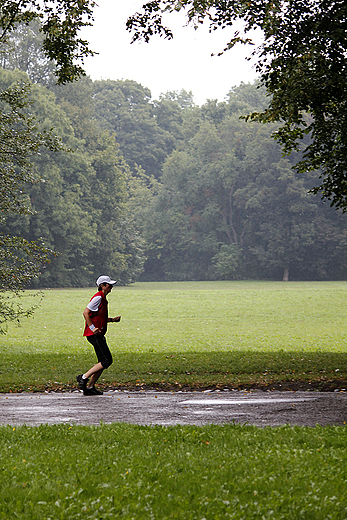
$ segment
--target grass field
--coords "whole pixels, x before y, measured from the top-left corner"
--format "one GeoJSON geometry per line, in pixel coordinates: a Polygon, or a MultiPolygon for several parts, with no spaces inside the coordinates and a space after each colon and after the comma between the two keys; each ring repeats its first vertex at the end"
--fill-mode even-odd
{"type": "Polygon", "coordinates": [[[11,520],[17,518],[24,520],[127,519],[165,519],[216,520],[233,519],[342,520],[347,518],[347,458],[346,454],[347,430],[341,427],[292,428],[286,427],[262,429],[250,426],[231,425],[198,427],[191,426],[151,427],[117,424],[86,427],[68,425],[53,426],[0,428],[0,441],[2,457],[0,487],[0,519],[11,520]]]}
{"type": "MultiPolygon", "coordinates": [[[[300,427],[259,428],[247,425],[174,426],[170,427],[116,424],[87,427],[66,424],[53,426],[25,427],[0,426],[0,520],[75,520],[79,519],[190,520],[297,520],[347,520],[347,431],[345,427],[300,427]]],[[[347,283],[294,283],[217,282],[207,283],[136,284],[128,288],[117,287],[109,297],[111,315],[123,315],[120,324],[110,324],[108,339],[115,361],[101,382],[105,386],[193,387],[258,385],[269,388],[273,385],[305,384],[335,388],[347,386],[345,303],[347,294],[347,283]]],[[[13,325],[1,340],[0,390],[5,391],[51,389],[67,389],[75,386],[75,375],[94,363],[94,355],[82,334],[83,324],[82,311],[93,293],[92,289],[46,290],[42,308],[19,328],[13,325]]]]}
{"type": "MultiPolygon", "coordinates": [[[[103,375],[102,386],[152,386],[160,388],[189,386],[196,389],[214,386],[236,387],[299,384],[331,389],[345,387],[347,378],[347,327],[346,320],[347,282],[294,283],[247,282],[184,282],[180,283],[138,283],[129,287],[116,287],[109,297],[111,315],[123,315],[120,324],[110,324],[107,335],[109,344],[114,356],[114,363],[103,375]]],[[[53,389],[74,387],[76,374],[86,370],[96,361],[92,348],[82,336],[83,326],[82,312],[93,293],[93,289],[66,290],[46,290],[43,303],[33,318],[23,321],[21,327],[12,324],[6,336],[1,337],[2,362],[0,366],[0,390],[5,391],[53,389]]]]}

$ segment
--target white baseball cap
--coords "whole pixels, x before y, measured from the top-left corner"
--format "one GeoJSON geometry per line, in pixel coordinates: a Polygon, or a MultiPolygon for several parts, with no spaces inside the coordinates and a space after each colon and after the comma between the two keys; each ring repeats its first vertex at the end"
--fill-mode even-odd
{"type": "Polygon", "coordinates": [[[106,283],[111,285],[115,285],[117,282],[116,280],[110,280],[112,279],[108,276],[103,275],[99,277],[98,278],[96,282],[97,287],[98,287],[102,284],[106,283]]]}

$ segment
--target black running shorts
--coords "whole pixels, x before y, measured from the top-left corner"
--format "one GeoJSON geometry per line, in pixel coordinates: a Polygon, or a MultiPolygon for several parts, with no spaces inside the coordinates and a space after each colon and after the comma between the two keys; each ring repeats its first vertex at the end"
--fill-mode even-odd
{"type": "Polygon", "coordinates": [[[110,351],[106,341],[105,336],[97,334],[99,335],[87,336],[87,340],[93,345],[98,360],[102,365],[104,369],[108,368],[113,362],[112,355],[110,351]]]}

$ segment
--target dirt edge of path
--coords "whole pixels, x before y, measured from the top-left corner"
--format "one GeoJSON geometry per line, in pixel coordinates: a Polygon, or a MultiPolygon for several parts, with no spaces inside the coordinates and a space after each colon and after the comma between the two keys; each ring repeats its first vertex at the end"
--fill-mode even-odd
{"type": "MultiPolygon", "coordinates": [[[[257,383],[223,384],[212,385],[206,386],[197,384],[193,385],[165,383],[141,384],[136,383],[120,384],[113,384],[109,385],[105,384],[97,385],[105,391],[115,390],[126,391],[148,391],[152,390],[166,392],[176,392],[178,391],[185,392],[213,390],[226,391],[250,391],[254,390],[263,391],[308,391],[331,392],[347,391],[347,380],[343,379],[336,379],[329,381],[280,381],[264,383],[257,383]]],[[[70,392],[76,390],[78,386],[72,385],[51,384],[48,386],[40,386],[28,388],[5,389],[0,389],[0,393],[15,393],[30,392],[34,393],[41,392],[70,392]]]]}
{"type": "Polygon", "coordinates": [[[253,390],[266,391],[310,391],[331,392],[347,390],[347,380],[334,380],[332,381],[318,382],[294,381],[284,381],[269,383],[256,383],[229,385],[222,384],[206,386],[177,384],[175,385],[170,384],[134,385],[120,385],[104,388],[107,389],[130,390],[134,391],[139,390],[184,391],[188,392],[195,391],[216,390],[242,390],[249,391],[253,390]]]}

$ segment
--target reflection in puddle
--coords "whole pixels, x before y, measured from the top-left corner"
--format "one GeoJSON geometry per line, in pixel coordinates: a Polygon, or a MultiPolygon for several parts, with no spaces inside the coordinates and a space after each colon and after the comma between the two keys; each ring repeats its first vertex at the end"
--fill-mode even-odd
{"type": "Polygon", "coordinates": [[[245,399],[236,400],[214,399],[194,399],[186,401],[183,401],[179,404],[184,405],[188,404],[193,405],[199,404],[197,405],[228,405],[261,404],[273,404],[293,402],[293,403],[306,401],[314,398],[288,398],[270,399],[272,398],[249,399],[245,398],[245,399]]]}

